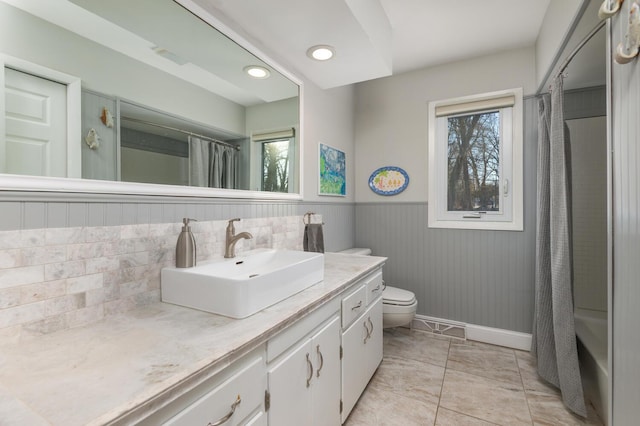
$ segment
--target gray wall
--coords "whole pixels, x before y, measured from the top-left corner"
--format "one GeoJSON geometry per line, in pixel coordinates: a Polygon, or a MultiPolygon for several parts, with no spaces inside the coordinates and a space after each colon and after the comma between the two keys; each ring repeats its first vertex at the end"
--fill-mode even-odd
{"type": "Polygon", "coordinates": [[[607,288],[608,281],[607,200],[607,192],[609,180],[607,174],[607,143],[606,130],[607,116],[600,117],[578,118],[566,121],[571,137],[572,209],[573,268],[574,274],[574,309],[606,312],[608,303],[607,288]]]}
{"type": "Polygon", "coordinates": [[[533,94],[535,90],[534,80],[535,58],[533,48],[522,48],[423,69],[356,84],[355,137],[355,178],[356,202],[386,202],[428,202],[428,102],[522,87],[525,96],[533,94]],[[373,171],[382,166],[397,166],[403,168],[410,176],[410,183],[404,191],[392,197],[381,197],[369,189],[368,180],[373,171]]]}
{"type": "Polygon", "coordinates": [[[574,275],[574,308],[606,312],[608,303],[607,210],[607,191],[609,183],[607,168],[607,94],[606,85],[564,91],[564,113],[571,137],[573,236],[574,275]]]}
{"type": "Polygon", "coordinates": [[[580,89],[570,90],[565,91],[564,106],[565,120],[569,120],[583,118],[607,116],[606,86],[598,86],[580,89]]]}
{"type": "Polygon", "coordinates": [[[537,104],[535,98],[526,98],[524,104],[524,181],[525,223],[523,232],[432,229],[427,228],[427,202],[389,203],[356,203],[356,246],[371,247],[375,254],[389,257],[384,272],[386,282],[390,285],[414,291],[418,300],[418,314],[523,332],[530,332],[533,312],[535,249],[536,166],[537,148],[537,104]]]}
{"type": "Polygon", "coordinates": [[[86,90],[82,90],[82,126],[81,135],[84,140],[77,142],[81,145],[82,167],[82,178],[88,179],[117,180],[117,146],[116,127],[108,128],[102,123],[100,118],[104,107],[108,108],[115,120],[116,114],[116,102],[114,98],[86,90]],[[96,149],[92,149],[85,143],[84,139],[91,128],[95,129],[100,137],[100,146],[96,149]]]}
{"type": "MultiPolygon", "coordinates": [[[[418,299],[418,314],[523,332],[530,333],[534,305],[535,253],[536,168],[537,148],[537,101],[533,98],[526,98],[524,106],[525,120],[524,158],[525,200],[525,232],[428,229],[427,224],[427,202],[390,203],[386,202],[356,203],[356,246],[371,247],[375,254],[389,257],[384,272],[387,284],[413,291],[418,299]]],[[[605,88],[599,87],[568,92],[565,106],[567,117],[573,118],[606,115],[605,88]]]]}
{"type": "MultiPolygon", "coordinates": [[[[640,175],[640,128],[639,122],[640,112],[640,65],[637,59],[626,65],[612,64],[612,117],[613,165],[613,238],[614,242],[613,293],[613,425],[629,425],[638,423],[638,403],[640,399],[640,334],[637,329],[640,322],[640,175]]],[[[612,19],[612,47],[624,42],[627,29],[627,18],[631,2],[625,2],[617,16],[612,19]]]]}
{"type": "Polygon", "coordinates": [[[201,220],[224,220],[237,217],[244,218],[256,218],[301,215],[309,211],[322,215],[325,224],[324,228],[325,246],[327,251],[339,251],[353,246],[355,227],[355,205],[351,203],[295,202],[268,202],[222,199],[199,201],[176,199],[168,199],[132,197],[129,201],[119,198],[115,200],[105,196],[95,197],[96,201],[66,201],[62,200],[29,202],[24,200],[24,194],[18,193],[13,194],[5,193],[3,199],[15,199],[11,201],[0,201],[0,231],[7,230],[91,226],[110,226],[130,224],[163,223],[181,222],[183,217],[189,217],[201,220]]]}

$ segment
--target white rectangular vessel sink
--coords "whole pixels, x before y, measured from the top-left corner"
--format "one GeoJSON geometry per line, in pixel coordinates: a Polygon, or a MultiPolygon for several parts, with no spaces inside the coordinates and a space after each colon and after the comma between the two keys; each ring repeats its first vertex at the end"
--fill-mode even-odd
{"type": "Polygon", "coordinates": [[[218,260],[188,268],[163,268],[161,272],[161,301],[201,310],[234,318],[244,318],[297,293],[323,280],[324,276],[324,254],[289,250],[256,249],[230,259],[218,260]]]}

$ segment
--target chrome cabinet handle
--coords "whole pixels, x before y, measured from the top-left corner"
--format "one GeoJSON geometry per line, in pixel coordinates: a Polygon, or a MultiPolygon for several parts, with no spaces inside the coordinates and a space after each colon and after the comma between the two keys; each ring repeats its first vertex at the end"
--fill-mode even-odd
{"type": "Polygon", "coordinates": [[[374,330],[374,325],[370,318],[369,316],[367,320],[371,326],[370,336],[370,338],[374,330]]]}
{"type": "Polygon", "coordinates": [[[307,379],[306,383],[306,387],[308,388],[313,377],[313,372],[314,372],[312,363],[311,362],[310,357],[308,352],[306,355],[306,360],[310,370],[310,373],[307,379]]]}
{"type": "Polygon", "coordinates": [[[231,411],[223,417],[218,420],[214,422],[210,422],[206,425],[208,426],[218,426],[223,424],[229,420],[233,415],[237,407],[241,402],[241,398],[239,394],[236,400],[231,406],[231,411]]]}
{"type": "Polygon", "coordinates": [[[323,355],[321,351],[320,350],[320,346],[318,343],[317,348],[317,353],[320,359],[320,365],[316,373],[316,377],[320,377],[320,373],[323,367],[324,362],[323,359],[323,355]]]}
{"type": "Polygon", "coordinates": [[[362,301],[360,300],[357,305],[355,305],[350,309],[354,310],[359,309],[362,305],[362,301]]]}
{"type": "Polygon", "coordinates": [[[363,325],[367,333],[367,334],[364,339],[364,340],[365,345],[367,341],[371,336],[370,331],[367,325],[367,321],[363,322],[363,325]]]}
{"type": "Polygon", "coordinates": [[[373,292],[378,292],[376,291],[380,290],[381,285],[379,283],[376,287],[371,290],[373,292]]]}

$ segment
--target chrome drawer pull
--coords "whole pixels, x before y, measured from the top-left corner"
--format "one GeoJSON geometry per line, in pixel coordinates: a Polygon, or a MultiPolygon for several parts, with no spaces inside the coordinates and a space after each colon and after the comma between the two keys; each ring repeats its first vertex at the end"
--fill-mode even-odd
{"type": "Polygon", "coordinates": [[[371,290],[372,292],[376,292],[379,291],[381,286],[380,285],[379,283],[376,287],[371,290]]]}
{"type": "Polygon", "coordinates": [[[360,300],[357,305],[354,306],[350,309],[354,310],[359,309],[362,305],[362,301],[360,300]]]}
{"type": "Polygon", "coordinates": [[[317,348],[317,353],[320,359],[320,365],[316,373],[316,377],[320,377],[320,371],[322,370],[324,362],[322,353],[320,350],[320,346],[318,343],[317,348]]]}
{"type": "Polygon", "coordinates": [[[239,394],[236,400],[231,406],[231,411],[226,415],[220,419],[214,422],[210,422],[206,425],[208,426],[218,426],[223,424],[229,420],[233,415],[237,407],[241,402],[241,398],[239,394]]]}
{"type": "Polygon", "coordinates": [[[307,379],[306,384],[307,389],[310,385],[310,381],[312,380],[313,376],[313,366],[310,359],[309,354],[308,352],[306,355],[306,360],[308,365],[310,369],[310,374],[307,379]]]}
{"type": "Polygon", "coordinates": [[[370,338],[374,330],[374,325],[370,318],[369,316],[367,320],[371,326],[370,336],[370,338]]]}

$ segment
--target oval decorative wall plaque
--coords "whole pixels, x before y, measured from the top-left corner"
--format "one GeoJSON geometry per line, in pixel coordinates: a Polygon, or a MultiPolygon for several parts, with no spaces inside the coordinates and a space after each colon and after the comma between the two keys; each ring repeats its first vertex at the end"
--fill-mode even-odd
{"type": "Polygon", "coordinates": [[[409,185],[409,175],[401,168],[393,166],[385,166],[374,171],[369,178],[369,186],[372,191],[380,195],[396,195],[403,191],[409,185]]]}

